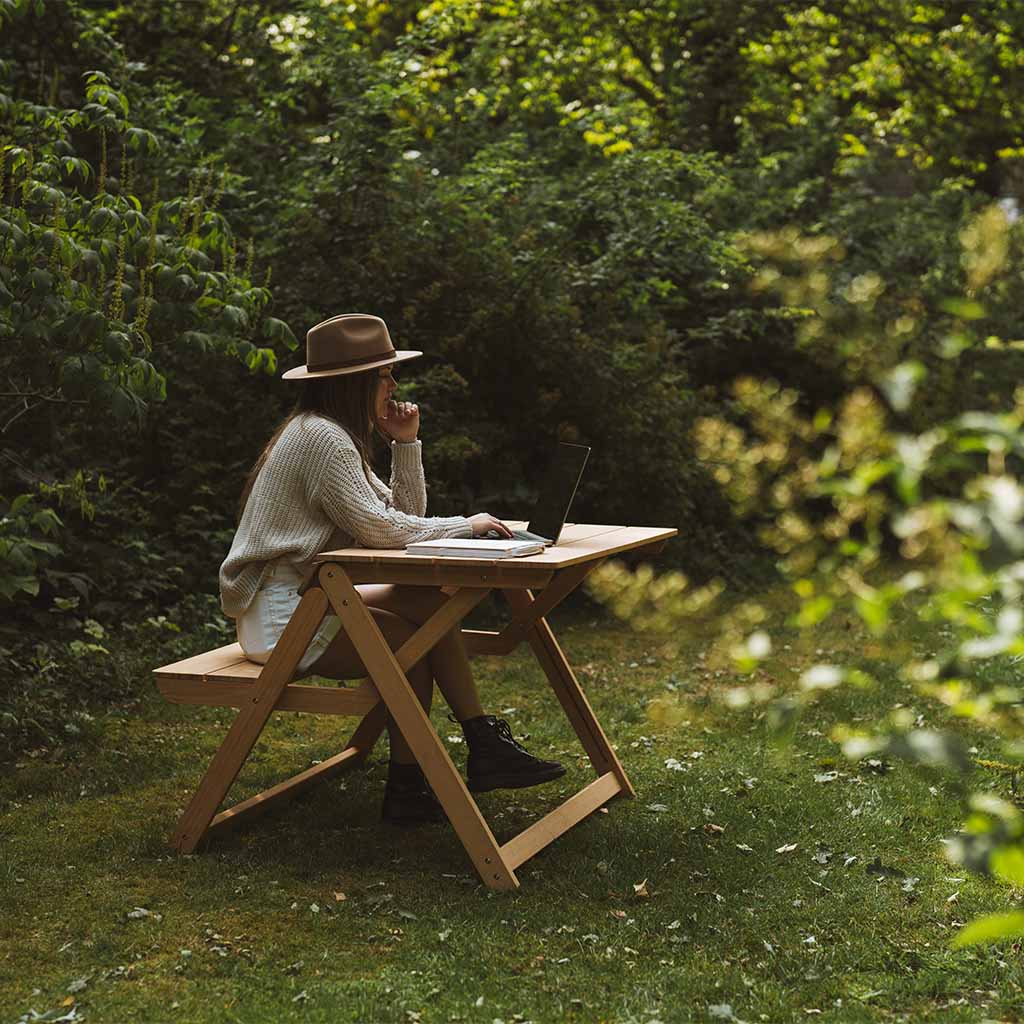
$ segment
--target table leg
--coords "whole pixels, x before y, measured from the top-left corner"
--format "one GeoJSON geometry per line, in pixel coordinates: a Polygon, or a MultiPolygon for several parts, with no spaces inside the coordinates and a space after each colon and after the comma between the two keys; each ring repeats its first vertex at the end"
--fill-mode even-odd
{"type": "Polygon", "coordinates": [[[216,753],[190,803],[181,818],[171,843],[181,853],[192,853],[203,838],[219,806],[233,783],[274,708],[284,688],[289,683],[302,656],[320,624],[327,609],[327,596],[318,587],[305,593],[254,685],[250,702],[241,709],[216,753]]]}
{"type": "MultiPolygon", "coordinates": [[[[544,617],[540,617],[529,629],[527,638],[549,682],[598,775],[612,772],[619,782],[623,793],[635,798],[635,791],[601,727],[561,648],[544,617]]],[[[505,595],[516,616],[524,621],[528,616],[533,600],[530,591],[506,590],[505,595]]]]}
{"type": "Polygon", "coordinates": [[[500,847],[413,691],[400,664],[343,568],[336,563],[325,563],[320,569],[320,582],[387,708],[416,758],[481,878],[491,888],[501,890],[518,889],[519,883],[512,867],[507,864],[500,847]]]}

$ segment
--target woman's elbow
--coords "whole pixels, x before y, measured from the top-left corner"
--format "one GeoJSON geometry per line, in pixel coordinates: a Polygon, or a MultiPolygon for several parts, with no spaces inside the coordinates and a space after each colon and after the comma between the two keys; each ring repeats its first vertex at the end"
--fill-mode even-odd
{"type": "Polygon", "coordinates": [[[407,540],[405,532],[397,528],[393,524],[381,522],[372,524],[361,524],[361,528],[353,534],[354,538],[360,546],[370,548],[389,549],[404,548],[407,540]]]}

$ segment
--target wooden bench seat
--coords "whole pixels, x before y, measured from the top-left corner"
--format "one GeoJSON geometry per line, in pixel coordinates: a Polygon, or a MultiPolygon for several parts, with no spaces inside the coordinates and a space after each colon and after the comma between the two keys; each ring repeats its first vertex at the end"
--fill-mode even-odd
{"type": "MultiPolygon", "coordinates": [[[[154,670],[158,688],[165,699],[173,703],[241,707],[251,700],[255,683],[265,666],[247,659],[238,643],[233,643],[154,670]]],[[[381,700],[376,688],[367,680],[355,687],[345,687],[290,684],[285,687],[274,710],[349,715],[366,714],[381,700]]]]}

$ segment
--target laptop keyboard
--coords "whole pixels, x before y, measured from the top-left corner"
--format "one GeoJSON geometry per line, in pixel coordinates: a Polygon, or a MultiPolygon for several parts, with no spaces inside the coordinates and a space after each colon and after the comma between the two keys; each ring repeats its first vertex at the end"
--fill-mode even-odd
{"type": "MultiPolygon", "coordinates": [[[[512,530],[512,539],[518,540],[544,542],[544,538],[523,530],[512,530]]],[[[496,530],[491,530],[483,535],[483,539],[507,539],[496,530]]]]}

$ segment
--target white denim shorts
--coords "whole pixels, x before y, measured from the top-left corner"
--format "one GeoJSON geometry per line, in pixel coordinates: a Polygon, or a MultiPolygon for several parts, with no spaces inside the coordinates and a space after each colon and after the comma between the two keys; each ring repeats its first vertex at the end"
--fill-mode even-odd
{"type": "MultiPolygon", "coordinates": [[[[247,658],[258,663],[266,663],[300,600],[297,590],[303,579],[302,574],[290,563],[281,560],[270,563],[261,587],[247,609],[236,621],[237,639],[247,658]]],[[[340,629],[340,620],[336,615],[327,614],[295,670],[297,675],[305,674],[327,649],[340,629]]]]}

